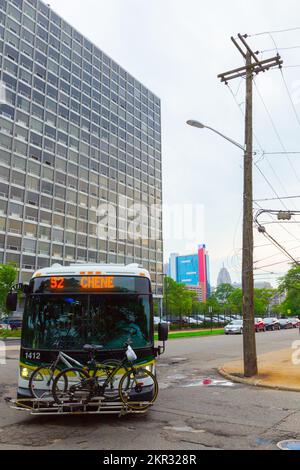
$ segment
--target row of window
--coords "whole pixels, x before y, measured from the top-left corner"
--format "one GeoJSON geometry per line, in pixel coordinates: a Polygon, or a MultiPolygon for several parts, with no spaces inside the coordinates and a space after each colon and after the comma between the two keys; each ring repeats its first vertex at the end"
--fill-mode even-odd
{"type": "MultiPolygon", "coordinates": [[[[65,245],[74,245],[68,247],[74,249],[74,246],[86,248],[88,246],[90,250],[97,250],[115,253],[124,254],[125,252],[130,255],[140,258],[146,258],[155,261],[162,261],[162,253],[158,254],[154,251],[149,250],[140,247],[127,244],[127,245],[119,243],[111,242],[108,244],[103,240],[98,240],[98,244],[94,243],[94,239],[89,239],[89,243],[87,240],[87,236],[79,233],[74,239],[65,240],[65,245]]],[[[31,238],[24,238],[11,235],[8,234],[6,238],[6,249],[10,250],[31,252],[35,253],[39,246],[39,250],[42,249],[50,252],[51,246],[50,242],[52,239],[53,244],[57,243],[60,245],[54,245],[58,247],[63,254],[63,247],[64,240],[59,239],[60,235],[56,233],[56,229],[53,229],[52,234],[52,238],[47,243],[47,237],[40,233],[38,238],[46,241],[38,241],[31,238]]],[[[2,239],[1,243],[1,247],[5,247],[5,239],[3,235],[1,235],[2,239]]]]}
{"type": "Polygon", "coordinates": [[[87,252],[79,249],[75,255],[71,250],[69,254],[61,256],[60,252],[53,251],[53,254],[45,255],[41,252],[39,257],[35,257],[28,255],[23,255],[22,259],[20,254],[7,252],[5,253],[0,251],[0,263],[3,263],[6,257],[6,263],[11,262],[15,263],[23,269],[28,270],[33,270],[45,268],[54,263],[57,262],[66,266],[75,261],[82,262],[86,262],[86,261],[98,263],[124,263],[128,264],[134,262],[144,265],[142,266],[149,270],[151,275],[152,281],[161,284],[163,275],[157,272],[155,263],[150,263],[142,259],[132,257],[128,255],[121,255],[101,253],[87,252]]]}
{"type": "MultiPolygon", "coordinates": [[[[62,142],[68,141],[67,135],[62,131],[68,132],[69,123],[72,130],[73,137],[71,141],[73,147],[78,148],[79,144],[78,139],[80,138],[89,145],[100,148],[100,141],[101,137],[111,134],[133,146],[138,150],[147,152],[152,146],[152,155],[154,150],[160,150],[160,127],[155,125],[158,129],[154,131],[146,124],[134,118],[134,125],[129,123],[103,108],[100,114],[92,112],[87,108],[76,104],[73,107],[74,102],[62,103],[52,99],[24,84],[20,81],[18,85],[10,83],[14,88],[18,88],[18,92],[8,90],[6,100],[6,106],[1,112],[14,120],[14,107],[21,109],[30,114],[30,103],[35,104],[42,107],[39,118],[46,121],[46,112],[49,123],[57,127],[57,118],[60,119],[61,126],[61,134],[62,142]]],[[[3,73],[3,82],[7,84],[13,78],[3,73]]]]}
{"type": "MultiPolygon", "coordinates": [[[[77,191],[80,191],[93,196],[116,202],[117,196],[106,191],[107,183],[103,191],[98,186],[98,181],[102,179],[97,173],[93,174],[82,168],[69,162],[66,166],[68,176],[59,172],[64,170],[59,165],[55,165],[57,170],[54,177],[54,169],[50,168],[55,164],[48,163],[47,157],[44,161],[45,166],[34,168],[30,165],[31,161],[27,160],[28,166],[28,181],[33,190],[45,192],[65,199],[64,192],[66,186],[77,191]],[[43,181],[37,181],[32,175],[42,175],[43,181]],[[58,184],[54,188],[54,183],[58,184]]],[[[117,190],[117,185],[116,181],[118,178],[118,193],[133,199],[134,195],[133,191],[136,191],[137,198],[142,198],[144,202],[153,203],[153,199],[161,202],[161,181],[144,173],[137,170],[131,173],[130,169],[127,169],[127,174],[119,172],[111,168],[100,165],[101,175],[110,176],[111,180],[108,188],[115,193],[117,190]]],[[[24,187],[26,179],[26,160],[16,155],[13,160],[12,165],[14,169],[10,171],[9,167],[1,166],[1,170],[0,179],[24,187]],[[20,174],[18,170],[23,171],[20,174]]],[[[8,164],[0,154],[0,163],[8,164]]],[[[32,157],[37,161],[37,157],[32,157]]]]}
{"type": "MultiPolygon", "coordinates": [[[[68,225],[66,225],[66,230],[62,231],[58,225],[60,222],[55,223],[55,215],[53,221],[53,228],[41,224],[36,225],[31,222],[24,222],[14,219],[7,219],[0,216],[0,231],[12,233],[19,235],[24,234],[25,237],[36,238],[72,245],[87,245],[87,238],[90,239],[88,243],[91,249],[107,250],[107,241],[96,237],[96,228],[90,224],[78,221],[76,232],[76,223],[68,225]]],[[[117,249],[117,241],[109,240],[109,250],[113,252],[119,251],[120,253],[124,252],[127,241],[127,247],[130,252],[135,248],[135,255],[140,256],[147,257],[149,253],[153,259],[161,259],[162,243],[160,240],[151,240],[147,239],[139,240],[125,239],[118,237],[118,251],[117,249]]],[[[42,219],[42,223],[48,223],[48,221],[42,219]]],[[[70,222],[75,222],[69,218],[70,222]]]]}
{"type": "MultiPolygon", "coordinates": [[[[104,119],[102,120],[103,128],[100,128],[100,136],[99,133],[99,126],[79,117],[79,123],[70,117],[70,124],[60,116],[52,120],[53,113],[42,110],[42,116],[37,115],[38,111],[37,106],[32,113],[33,124],[41,133],[44,127],[43,123],[38,121],[35,117],[45,121],[45,141],[48,149],[54,149],[55,145],[53,134],[53,126],[58,128],[56,134],[57,140],[57,144],[66,149],[60,151],[68,154],[68,148],[75,153],[80,151],[82,153],[93,158],[98,158],[101,151],[117,156],[122,160],[126,160],[126,155],[131,156],[144,161],[154,159],[158,162],[156,166],[158,167],[161,160],[161,156],[160,152],[161,146],[160,141],[155,141],[151,137],[145,138],[142,142],[136,137],[134,137],[104,119]],[[81,140],[77,137],[81,135],[81,140]],[[78,129],[81,125],[81,131],[78,129]]],[[[21,97],[17,97],[17,110],[20,111],[18,118],[18,130],[21,139],[25,139],[28,134],[24,126],[28,127],[30,108],[30,102],[21,97]]],[[[1,105],[0,114],[6,118],[15,120],[15,110],[11,105],[1,105]]],[[[11,133],[11,124],[7,122],[5,131],[11,133]]],[[[35,106],[33,103],[31,109],[35,106]]]]}
{"type": "MultiPolygon", "coordinates": [[[[50,96],[55,99],[60,98],[68,103],[70,97],[90,109],[97,108],[97,103],[100,104],[107,98],[111,99],[113,103],[120,105],[121,110],[126,109],[138,119],[142,119],[145,123],[149,118],[149,126],[159,132],[160,116],[156,114],[144,104],[132,96],[113,87],[106,86],[103,82],[97,82],[95,78],[86,81],[85,77],[73,76],[68,72],[61,69],[60,80],[57,73],[56,75],[50,72],[47,73],[46,68],[39,66],[40,61],[36,54],[31,53],[30,58],[35,57],[34,63],[9,45],[5,44],[4,51],[3,69],[15,76],[19,75],[19,78],[30,85],[33,85],[37,90],[50,96]],[[18,64],[27,69],[19,68],[18,64]],[[45,83],[46,81],[48,85],[46,90],[45,83]],[[85,81],[89,85],[85,87],[85,81]],[[32,73],[36,74],[33,77],[32,73]],[[59,89],[60,95],[58,93],[59,89]]],[[[13,90],[15,87],[14,79],[7,78],[7,83],[13,90]]],[[[25,93],[26,89],[24,85],[25,93]]]]}
{"type": "MultiPolygon", "coordinates": [[[[26,141],[28,133],[23,128],[16,125],[11,130],[15,135],[13,144],[11,147],[12,139],[8,130],[7,123],[2,124],[0,119],[0,130],[1,140],[0,145],[8,149],[13,148],[15,153],[11,163],[10,153],[3,149],[3,156],[0,160],[7,165],[11,164],[25,171],[27,160],[27,155],[37,161],[37,167],[42,163],[48,166],[66,171],[73,176],[90,181],[92,172],[98,173],[104,164],[106,169],[110,168],[133,177],[145,183],[154,186],[154,178],[161,181],[161,168],[159,164],[152,166],[143,161],[136,159],[129,155],[124,154],[125,161],[120,160],[112,154],[110,156],[104,152],[98,153],[99,161],[96,161],[86,156],[73,151],[69,149],[68,156],[61,164],[61,158],[55,156],[55,145],[53,151],[49,151],[46,142],[42,142],[42,147],[37,146],[37,134],[31,132],[29,137],[32,145],[28,146],[26,141]],[[23,159],[18,156],[17,154],[22,155],[23,159]],[[62,164],[64,168],[60,168],[62,164]],[[42,148],[46,149],[43,152],[42,148]]],[[[48,173],[53,173],[53,169],[48,169],[48,173]]],[[[153,165],[153,158],[151,162],[153,165]]]]}

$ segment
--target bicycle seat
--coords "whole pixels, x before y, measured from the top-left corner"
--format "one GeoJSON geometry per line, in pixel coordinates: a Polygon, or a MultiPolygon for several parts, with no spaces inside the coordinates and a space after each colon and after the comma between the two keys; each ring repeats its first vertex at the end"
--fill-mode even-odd
{"type": "Polygon", "coordinates": [[[103,349],[103,346],[101,345],[93,345],[87,344],[83,346],[83,348],[85,351],[92,352],[99,351],[103,349]]]}

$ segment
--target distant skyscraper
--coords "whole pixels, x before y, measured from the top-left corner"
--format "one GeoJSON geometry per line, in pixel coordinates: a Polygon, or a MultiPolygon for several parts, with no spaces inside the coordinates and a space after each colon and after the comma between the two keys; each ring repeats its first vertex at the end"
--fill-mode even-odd
{"type": "Polygon", "coordinates": [[[173,253],[170,255],[169,262],[168,275],[175,281],[177,281],[177,259],[178,255],[177,253],[173,253]]]}
{"type": "Polygon", "coordinates": [[[223,266],[220,271],[218,275],[217,282],[217,286],[219,286],[223,284],[230,284],[231,286],[231,278],[229,272],[225,267],[223,263],[223,266]]]}
{"type": "Polygon", "coordinates": [[[205,301],[210,294],[209,265],[209,257],[205,245],[200,245],[198,248],[198,252],[194,254],[186,255],[171,254],[169,262],[169,274],[175,281],[187,285],[185,286],[201,288],[202,293],[202,300],[205,301]]]}

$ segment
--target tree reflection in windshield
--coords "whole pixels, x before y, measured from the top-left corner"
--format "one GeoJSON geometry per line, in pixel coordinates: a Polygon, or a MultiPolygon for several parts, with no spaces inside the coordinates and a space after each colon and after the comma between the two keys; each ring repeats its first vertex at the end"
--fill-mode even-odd
{"type": "Polygon", "coordinates": [[[124,343],[130,339],[134,347],[145,347],[150,345],[150,297],[146,295],[74,295],[34,295],[28,298],[24,316],[23,335],[23,347],[39,349],[55,349],[59,344],[63,348],[72,350],[81,349],[85,343],[101,344],[107,349],[116,349],[123,348],[124,343]]]}

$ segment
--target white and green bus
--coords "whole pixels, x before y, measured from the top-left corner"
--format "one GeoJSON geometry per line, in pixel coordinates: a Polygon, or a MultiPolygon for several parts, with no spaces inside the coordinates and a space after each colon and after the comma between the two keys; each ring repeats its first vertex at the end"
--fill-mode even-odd
{"type": "MultiPolygon", "coordinates": [[[[31,397],[29,378],[33,371],[42,365],[53,362],[61,350],[84,365],[88,360],[84,345],[102,345],[102,349],[95,354],[98,362],[112,358],[121,360],[124,356],[124,344],[129,341],[137,356],[136,365],[146,368],[155,374],[156,357],[165,349],[154,345],[153,297],[149,272],[135,264],[125,265],[89,265],[77,264],[66,266],[56,264],[51,267],[42,269],[35,272],[28,286],[22,286],[26,297],[24,310],[21,343],[18,391],[18,399],[31,397]]],[[[15,309],[17,301],[17,293],[10,293],[7,303],[11,310],[15,309]]],[[[164,342],[167,338],[167,325],[161,324],[159,328],[159,340],[164,342]]]]}

